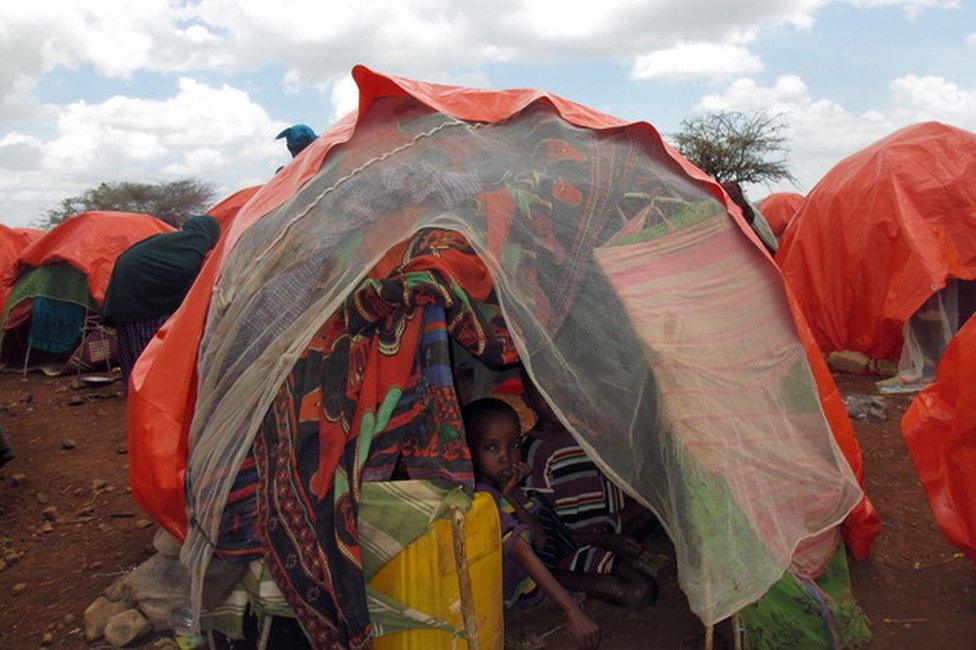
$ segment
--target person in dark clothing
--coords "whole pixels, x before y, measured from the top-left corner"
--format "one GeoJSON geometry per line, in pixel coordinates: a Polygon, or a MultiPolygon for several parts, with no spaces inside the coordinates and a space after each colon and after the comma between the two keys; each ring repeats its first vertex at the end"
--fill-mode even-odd
{"type": "Polygon", "coordinates": [[[277,135],[275,139],[285,139],[287,148],[293,159],[318,137],[312,128],[304,124],[296,124],[283,130],[277,135]]]}
{"type": "Polygon", "coordinates": [[[207,253],[216,245],[220,235],[220,226],[214,218],[205,215],[189,218],[180,231],[153,236],[130,247],[116,261],[107,291],[102,311],[102,323],[117,328],[120,360],[126,385],[133,366],[158,329],[181,304],[197,276],[207,253]]]}

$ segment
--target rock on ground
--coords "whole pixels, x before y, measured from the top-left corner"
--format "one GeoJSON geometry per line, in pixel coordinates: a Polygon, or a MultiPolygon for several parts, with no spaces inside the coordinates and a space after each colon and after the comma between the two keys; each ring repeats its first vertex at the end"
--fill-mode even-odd
{"type": "Polygon", "coordinates": [[[122,602],[114,602],[102,596],[95,600],[84,612],[85,633],[87,641],[93,641],[102,636],[108,622],[111,618],[127,609],[126,603],[122,602]]]}
{"type": "Polygon", "coordinates": [[[105,626],[104,635],[105,639],[115,647],[123,647],[135,642],[150,633],[153,628],[151,623],[141,613],[134,609],[128,609],[113,616],[105,626]]]}

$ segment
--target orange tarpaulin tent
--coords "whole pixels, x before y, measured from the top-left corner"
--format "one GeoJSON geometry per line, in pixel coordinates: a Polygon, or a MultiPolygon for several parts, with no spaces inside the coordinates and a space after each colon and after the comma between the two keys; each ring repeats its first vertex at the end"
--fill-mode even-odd
{"type": "MultiPolygon", "coordinates": [[[[742,234],[761,252],[763,248],[739,211],[717,184],[662,142],[657,132],[648,123],[629,124],[566,100],[534,90],[483,91],[437,85],[377,74],[359,65],[352,72],[360,90],[359,112],[347,116],[312,144],[262,188],[242,208],[204,266],[182,306],[164,326],[144,352],[132,375],[129,402],[129,441],[133,494],[140,504],[174,535],[183,538],[188,524],[184,503],[184,480],[187,456],[187,435],[193,415],[197,388],[196,366],[197,354],[215,285],[228,254],[240,237],[261,218],[285,204],[319,171],[330,152],[352,138],[360,119],[377,99],[392,97],[411,97],[434,110],[458,119],[478,123],[495,123],[506,120],[537,101],[548,103],[563,120],[577,127],[596,130],[612,130],[630,127],[643,130],[668,153],[666,164],[676,173],[690,177],[729,211],[742,234]]],[[[823,408],[839,445],[859,480],[863,477],[860,450],[839,394],[795,303],[787,293],[798,332],[820,391],[823,408]]],[[[880,523],[866,497],[847,519],[846,538],[858,556],[866,555],[880,523]]],[[[764,251],[768,264],[774,263],[764,251]]]]}
{"type": "Polygon", "coordinates": [[[976,318],[971,318],[948,346],[938,366],[936,380],[916,397],[902,419],[902,433],[939,527],[951,542],[965,552],[970,559],[976,562],[976,318]]]}
{"type": "Polygon", "coordinates": [[[13,228],[0,224],[0,313],[3,313],[7,299],[10,293],[17,274],[17,261],[22,251],[32,242],[44,235],[44,231],[27,228],[13,228]]]}
{"type": "Polygon", "coordinates": [[[762,200],[757,206],[776,237],[781,237],[792,219],[804,201],[803,195],[793,192],[780,192],[771,194],[762,200]]]}
{"type": "Polygon", "coordinates": [[[221,226],[221,231],[226,233],[232,220],[236,217],[240,210],[261,188],[261,186],[253,186],[238,191],[224,199],[220,202],[208,210],[207,214],[215,218],[221,226]]]}
{"type": "Polygon", "coordinates": [[[811,190],[780,244],[777,261],[801,305],[815,337],[824,353],[854,349],[874,358],[898,359],[903,343],[903,326],[928,298],[944,287],[949,279],[972,280],[976,275],[976,134],[932,121],[907,127],[842,160],[811,190]]]}
{"type": "Polygon", "coordinates": [[[85,274],[89,291],[96,304],[101,306],[117,258],[132,245],[151,236],[175,231],[172,227],[147,214],[100,211],[92,211],[73,216],[46,233],[23,250],[18,261],[17,275],[27,268],[60,262],[65,262],[85,274]]]}

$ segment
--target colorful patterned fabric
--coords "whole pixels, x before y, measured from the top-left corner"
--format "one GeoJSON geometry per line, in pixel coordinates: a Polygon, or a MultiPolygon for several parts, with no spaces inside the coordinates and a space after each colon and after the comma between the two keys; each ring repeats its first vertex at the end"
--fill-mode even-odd
{"type": "Polygon", "coordinates": [[[124,386],[128,384],[128,379],[135,364],[143,351],[168,318],[168,315],[148,320],[129,323],[122,323],[116,327],[119,361],[122,369],[124,386]]]}
{"type": "Polygon", "coordinates": [[[371,637],[358,518],[364,481],[387,481],[399,470],[409,478],[473,485],[473,473],[450,369],[449,337],[490,365],[512,364],[518,358],[492,294],[491,277],[467,242],[458,233],[436,230],[420,231],[401,252],[401,263],[381,262],[315,336],[279,390],[252,448],[254,485],[248,460],[234,485],[236,496],[225,507],[218,546],[245,560],[261,553],[272,576],[316,647],[364,647],[371,637]]]}
{"type": "MultiPolygon", "coordinates": [[[[462,489],[441,486],[425,481],[393,481],[389,482],[363,482],[358,524],[364,579],[369,580],[387,563],[428,530],[433,522],[458,510],[466,513],[471,505],[471,500],[462,489]]],[[[243,621],[248,609],[259,619],[265,616],[296,618],[295,614],[278,587],[263,559],[252,559],[245,574],[222,604],[203,613],[200,626],[206,630],[216,630],[233,639],[243,638],[243,621]]],[[[366,590],[367,606],[374,637],[417,628],[441,629],[460,637],[466,634],[448,623],[411,608],[367,586],[366,590]]]]}
{"type": "Polygon", "coordinates": [[[526,488],[548,502],[555,510],[561,521],[572,531],[592,533],[620,532],[620,511],[624,508],[625,494],[600,471],[581,447],[565,432],[555,433],[531,430],[527,435],[523,447],[523,455],[532,472],[526,480],[526,488]]]}
{"type": "Polygon", "coordinates": [[[827,570],[816,582],[799,578],[790,573],[785,574],[760,601],[743,609],[738,614],[746,630],[747,647],[759,650],[786,648],[817,650],[824,648],[852,648],[867,645],[872,638],[866,617],[861,611],[851,589],[846,551],[843,545],[839,545],[827,570]]]}

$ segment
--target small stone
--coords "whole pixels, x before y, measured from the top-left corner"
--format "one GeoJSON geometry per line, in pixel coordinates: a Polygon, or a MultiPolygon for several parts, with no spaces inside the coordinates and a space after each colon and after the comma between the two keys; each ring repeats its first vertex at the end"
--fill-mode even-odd
{"type": "Polygon", "coordinates": [[[69,613],[64,616],[63,621],[66,625],[70,625],[74,623],[76,621],[76,617],[73,613],[69,613]]]}
{"type": "Polygon", "coordinates": [[[52,644],[54,640],[54,636],[51,632],[47,632],[43,637],[41,643],[42,646],[48,646],[52,644]]]}
{"type": "Polygon", "coordinates": [[[43,525],[41,526],[40,531],[46,534],[52,532],[54,529],[52,523],[49,521],[45,521],[43,525]]]}
{"type": "Polygon", "coordinates": [[[103,632],[105,639],[115,647],[123,647],[133,643],[153,631],[152,624],[138,611],[134,609],[128,609],[113,616],[107,623],[103,632]]]}
{"type": "Polygon", "coordinates": [[[85,404],[85,398],[80,395],[73,395],[68,401],[68,405],[75,406],[85,404]]]}
{"type": "Polygon", "coordinates": [[[42,515],[46,520],[51,521],[56,521],[57,517],[57,506],[48,506],[42,511],[42,515]]]}
{"type": "Polygon", "coordinates": [[[84,489],[79,487],[74,490],[75,497],[76,496],[81,496],[85,493],[84,489]]]}
{"type": "Polygon", "coordinates": [[[141,519],[136,520],[135,524],[134,524],[136,528],[142,529],[147,528],[153,525],[151,521],[142,517],[141,519]]]}
{"type": "Polygon", "coordinates": [[[76,444],[74,440],[70,438],[66,438],[62,441],[61,446],[62,450],[72,450],[76,448],[76,444]]]}
{"type": "Polygon", "coordinates": [[[13,595],[18,595],[27,590],[28,584],[24,582],[15,584],[12,588],[13,595]]]}
{"type": "Polygon", "coordinates": [[[102,596],[97,599],[85,610],[84,614],[85,636],[88,641],[93,641],[102,636],[108,622],[111,618],[127,609],[125,602],[114,602],[102,596]]]}
{"type": "Polygon", "coordinates": [[[12,477],[12,482],[13,486],[18,486],[24,483],[27,478],[26,474],[19,473],[21,474],[14,474],[12,477]]]}
{"type": "Polygon", "coordinates": [[[40,491],[36,493],[36,497],[38,502],[44,505],[48,504],[50,500],[47,494],[40,491]]]}
{"type": "Polygon", "coordinates": [[[115,491],[117,487],[110,485],[105,487],[103,491],[106,492],[110,493],[115,491]]]}
{"type": "Polygon", "coordinates": [[[92,490],[97,491],[104,489],[107,485],[107,481],[101,478],[97,478],[92,481],[92,490]]]}
{"type": "Polygon", "coordinates": [[[95,571],[93,570],[98,570],[102,568],[103,564],[101,561],[95,561],[89,565],[89,569],[95,571]]]}
{"type": "Polygon", "coordinates": [[[117,454],[123,455],[128,453],[127,445],[118,445],[115,450],[117,454]]]}

